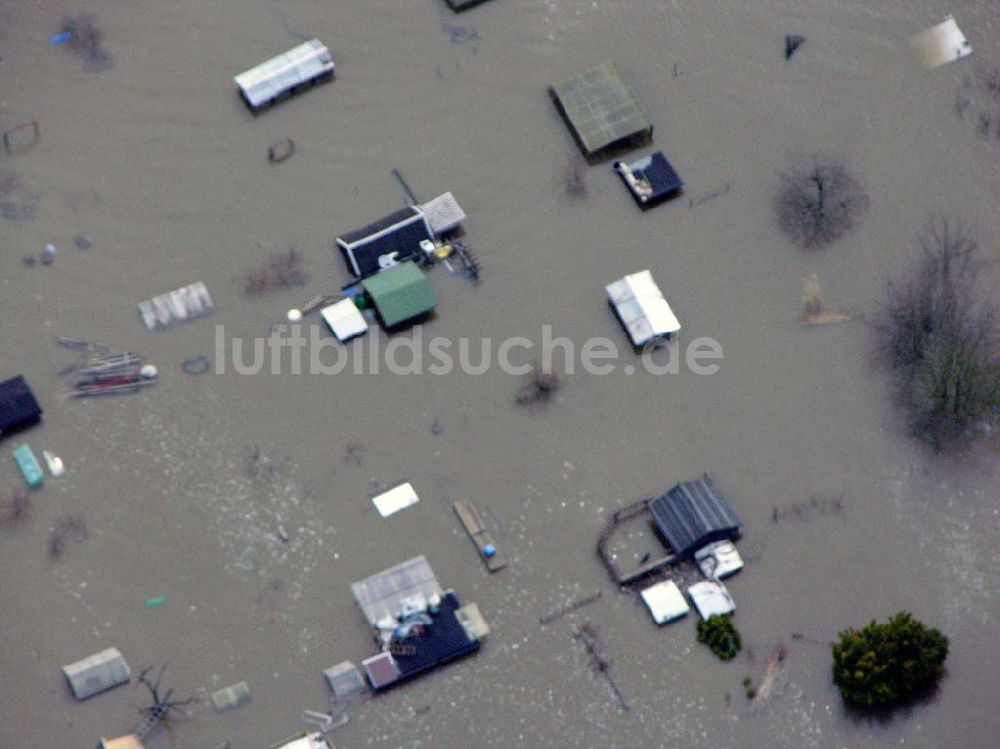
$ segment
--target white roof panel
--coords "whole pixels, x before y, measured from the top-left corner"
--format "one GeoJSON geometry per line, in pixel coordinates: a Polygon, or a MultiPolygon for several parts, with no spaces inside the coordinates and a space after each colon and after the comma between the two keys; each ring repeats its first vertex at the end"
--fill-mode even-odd
{"type": "Polygon", "coordinates": [[[972,53],[972,47],[952,16],[947,16],[946,20],[911,37],[910,43],[917,53],[923,66],[928,70],[962,58],[972,53]]]}
{"type": "Polygon", "coordinates": [[[726,615],[735,611],[735,603],[727,589],[721,582],[703,581],[690,586],[687,590],[688,595],[702,619],[706,619],[714,615],[726,615]]]}
{"type": "Polygon", "coordinates": [[[691,610],[675,582],[671,581],[662,581],[642,591],[641,596],[654,620],[658,624],[663,624],[685,616],[691,610]]]}
{"type": "Polygon", "coordinates": [[[606,287],[610,301],[615,307],[635,346],[640,346],[657,337],[667,336],[680,330],[681,326],[648,269],[634,274],[627,275],[606,287]]]}
{"type": "Polygon", "coordinates": [[[369,325],[352,298],[346,298],[322,309],[320,313],[324,320],[338,339],[343,342],[367,332],[369,325]]]}
{"type": "Polygon", "coordinates": [[[252,107],[259,107],[292,87],[333,71],[334,64],[327,47],[317,39],[313,39],[267,61],[235,77],[234,81],[252,107]]]}
{"type": "Polygon", "coordinates": [[[410,483],[406,482],[374,498],[373,502],[383,518],[391,515],[401,510],[416,504],[419,500],[418,496],[410,483]]]}

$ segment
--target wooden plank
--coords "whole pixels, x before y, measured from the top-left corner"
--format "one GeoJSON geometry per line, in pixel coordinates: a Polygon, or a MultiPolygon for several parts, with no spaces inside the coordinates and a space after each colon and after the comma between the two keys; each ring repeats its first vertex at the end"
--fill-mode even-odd
{"type": "Polygon", "coordinates": [[[481,558],[489,571],[493,573],[506,567],[506,561],[497,548],[495,541],[491,534],[484,528],[482,520],[477,510],[470,502],[460,501],[454,503],[453,507],[470,538],[476,546],[481,558]],[[487,556],[485,549],[489,544],[495,549],[493,555],[487,556]]]}

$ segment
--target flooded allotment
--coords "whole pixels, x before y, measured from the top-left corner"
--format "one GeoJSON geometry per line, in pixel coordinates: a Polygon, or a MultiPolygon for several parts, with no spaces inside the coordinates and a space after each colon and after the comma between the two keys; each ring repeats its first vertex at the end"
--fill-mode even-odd
{"type": "Polygon", "coordinates": [[[1000,242],[1000,6],[993,0],[400,0],[149,2],[7,0],[0,5],[0,460],[0,746],[212,749],[776,747],[988,747],[1000,742],[1000,673],[987,654],[1000,632],[1000,444],[1000,316],[996,316],[1000,242]]]}

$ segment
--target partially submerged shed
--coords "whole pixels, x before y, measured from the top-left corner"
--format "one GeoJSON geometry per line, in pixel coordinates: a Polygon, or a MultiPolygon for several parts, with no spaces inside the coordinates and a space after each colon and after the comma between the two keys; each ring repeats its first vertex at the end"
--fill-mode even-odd
{"type": "Polygon", "coordinates": [[[550,92],[557,107],[565,119],[582,151],[591,160],[618,149],[651,142],[653,127],[648,115],[625,80],[621,76],[613,62],[608,61],[552,86],[550,92]]]}
{"type": "Polygon", "coordinates": [[[421,243],[439,238],[457,229],[465,219],[466,215],[451,192],[447,192],[424,204],[407,206],[365,226],[338,237],[336,242],[351,272],[358,278],[365,278],[398,263],[418,257],[423,251],[421,243]]]}
{"type": "Polygon", "coordinates": [[[740,535],[740,522],[710,475],[706,474],[697,480],[678,484],[662,496],[650,501],[649,507],[659,532],[678,556],[689,556],[702,547],[715,541],[734,540],[740,535]]]}
{"type": "Polygon", "coordinates": [[[0,437],[32,425],[36,424],[40,421],[43,412],[23,375],[19,375],[10,379],[0,382],[0,437]]]}
{"type": "Polygon", "coordinates": [[[377,574],[351,584],[352,593],[370,625],[374,627],[381,621],[388,619],[396,619],[403,613],[405,602],[418,598],[428,599],[436,595],[440,596],[443,592],[426,558],[422,555],[396,565],[377,574]]]}
{"type": "Polygon", "coordinates": [[[76,699],[82,700],[129,681],[131,672],[122,654],[117,648],[112,647],[74,663],[64,666],[62,670],[76,699]]]}
{"type": "Polygon", "coordinates": [[[436,297],[424,273],[411,260],[391,267],[362,281],[362,287],[371,300],[382,324],[388,330],[396,329],[407,323],[413,322],[429,314],[436,307],[436,297]]]}
{"type": "Polygon", "coordinates": [[[648,343],[661,339],[668,339],[682,328],[648,269],[625,276],[606,287],[609,302],[630,337],[633,347],[640,349],[648,343]]]}
{"type": "Polygon", "coordinates": [[[365,278],[397,263],[416,257],[420,251],[420,243],[433,237],[432,228],[424,213],[415,206],[407,206],[361,228],[338,237],[336,241],[352,273],[359,278],[365,278]]]}
{"type": "Polygon", "coordinates": [[[235,77],[234,81],[242,97],[253,111],[259,111],[290,95],[320,82],[334,78],[335,66],[328,48],[317,39],[312,39],[235,77]]]}
{"type": "Polygon", "coordinates": [[[631,163],[620,161],[613,163],[614,170],[620,175],[641,209],[651,207],[678,193],[684,185],[683,181],[662,152],[658,151],[650,155],[631,163]]]}

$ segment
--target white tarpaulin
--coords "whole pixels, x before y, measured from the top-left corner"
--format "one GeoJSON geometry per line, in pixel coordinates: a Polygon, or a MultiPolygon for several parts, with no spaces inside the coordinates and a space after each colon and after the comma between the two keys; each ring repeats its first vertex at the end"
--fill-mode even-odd
{"type": "Polygon", "coordinates": [[[948,16],[946,20],[911,37],[910,43],[917,53],[923,66],[927,69],[932,69],[944,64],[966,57],[972,53],[972,46],[957,25],[953,17],[948,16]]]}

